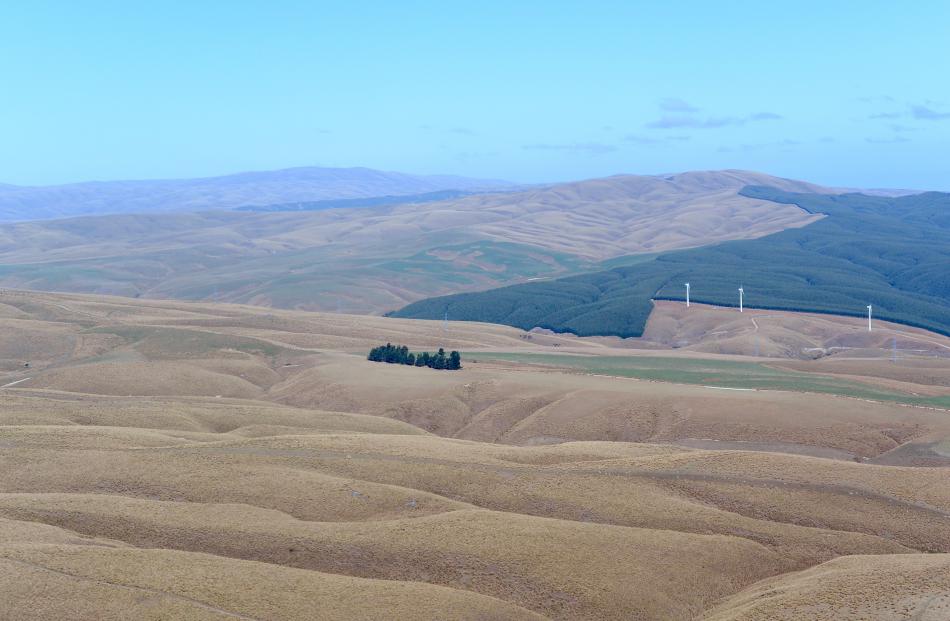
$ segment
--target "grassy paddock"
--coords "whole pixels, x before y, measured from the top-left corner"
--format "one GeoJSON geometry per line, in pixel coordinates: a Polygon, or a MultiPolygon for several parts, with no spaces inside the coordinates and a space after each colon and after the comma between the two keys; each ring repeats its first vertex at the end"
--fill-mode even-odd
{"type": "Polygon", "coordinates": [[[840,395],[885,402],[894,402],[950,409],[950,396],[938,397],[920,397],[907,393],[874,387],[863,383],[840,379],[832,376],[773,368],[764,363],[706,359],[691,359],[643,356],[603,356],[492,352],[466,353],[467,359],[507,361],[558,367],[587,373],[686,384],[745,389],[782,390],[840,395]]]}

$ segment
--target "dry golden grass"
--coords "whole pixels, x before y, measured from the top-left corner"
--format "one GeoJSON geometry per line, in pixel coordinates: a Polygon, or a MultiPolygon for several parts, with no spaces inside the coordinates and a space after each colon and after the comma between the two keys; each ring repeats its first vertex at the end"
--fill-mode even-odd
{"type": "Polygon", "coordinates": [[[950,554],[931,555],[909,554],[870,557],[861,556],[836,559],[806,571],[763,581],[730,598],[704,618],[710,621],[892,621],[898,620],[919,621],[940,621],[950,618],[950,554]]]}
{"type": "MultiPolygon", "coordinates": [[[[424,322],[263,310],[248,307],[22,293],[5,300],[0,350],[14,356],[0,375],[0,393],[0,581],[1,619],[348,619],[352,618],[539,619],[798,619],[925,614],[940,618],[950,540],[950,500],[945,467],[900,467],[865,462],[901,458],[901,450],[950,437],[950,416],[946,412],[813,394],[763,391],[741,392],[587,375],[509,363],[470,363],[455,373],[368,363],[363,357],[366,347],[387,340],[425,347],[635,355],[611,340],[537,335],[530,340],[506,327],[424,322]],[[23,353],[31,355],[30,368],[18,366],[23,353]]],[[[866,376],[849,367],[866,381],[914,382],[879,366],[866,376]]],[[[692,356],[709,354],[652,350],[651,355],[692,356]]],[[[832,364],[833,358],[793,364],[832,364]]]]}
{"type": "Polygon", "coordinates": [[[91,535],[117,538],[141,548],[187,549],[331,573],[445,585],[501,598],[550,616],[562,618],[689,618],[723,595],[785,566],[777,556],[760,545],[738,538],[695,535],[556,520],[479,510],[455,511],[436,516],[358,523],[299,522],[279,513],[237,505],[162,502],[91,496],[3,495],[2,511],[32,520],[43,520],[91,535]],[[693,559],[689,566],[666,562],[681,553],[693,559]],[[631,591],[630,582],[640,585],[631,591]]]}
{"type": "MultiPolygon", "coordinates": [[[[464,226],[489,238],[543,246],[555,250],[600,259],[629,254],[698,246],[725,240],[755,238],[787,228],[804,226],[818,218],[792,206],[779,205],[738,195],[738,191],[747,185],[767,184],[792,190],[805,190],[809,185],[744,171],[711,171],[680,174],[666,177],[623,175],[564,184],[511,194],[484,194],[443,203],[398,207],[386,215],[386,221],[372,224],[410,228],[446,229],[464,226]]],[[[358,234],[369,237],[375,231],[363,229],[358,234]]]]}
{"type": "Polygon", "coordinates": [[[90,620],[149,620],[286,619],[290,620],[411,619],[505,620],[510,619],[544,619],[539,615],[506,602],[467,591],[408,581],[374,580],[287,568],[270,563],[244,561],[197,553],[150,549],[110,548],[86,544],[74,545],[22,544],[0,546],[0,591],[4,596],[4,610],[0,612],[0,618],[43,621],[50,619],[90,620]]]}
{"type": "Polygon", "coordinates": [[[867,369],[878,369],[876,377],[898,377],[914,383],[925,383],[928,379],[919,369],[934,368],[946,379],[943,385],[950,386],[950,366],[945,361],[950,355],[950,338],[924,330],[884,321],[874,321],[874,331],[868,333],[866,319],[862,318],[768,310],[747,309],[741,314],[734,309],[692,303],[688,309],[682,302],[656,301],[643,335],[645,341],[687,352],[748,355],[809,360],[823,357],[822,364],[797,363],[787,366],[804,370],[845,373],[849,371],[856,376],[867,375],[867,369]],[[912,358],[915,371],[902,374],[899,368],[884,373],[880,366],[890,358],[894,347],[903,359],[912,358]],[[921,354],[937,355],[945,359],[920,358],[921,354]]]}

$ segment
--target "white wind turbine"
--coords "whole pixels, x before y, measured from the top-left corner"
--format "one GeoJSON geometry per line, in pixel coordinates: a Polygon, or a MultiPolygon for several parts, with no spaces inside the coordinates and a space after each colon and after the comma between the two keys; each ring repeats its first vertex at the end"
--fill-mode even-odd
{"type": "Polygon", "coordinates": [[[687,309],[690,305],[690,283],[686,281],[685,285],[686,291],[686,303],[687,309]]]}
{"type": "Polygon", "coordinates": [[[872,330],[872,305],[868,305],[867,307],[868,313],[868,331],[871,332],[872,330]]]}
{"type": "Polygon", "coordinates": [[[740,286],[738,289],[739,295],[739,308],[740,312],[743,312],[743,297],[744,291],[743,287],[740,286]]]}

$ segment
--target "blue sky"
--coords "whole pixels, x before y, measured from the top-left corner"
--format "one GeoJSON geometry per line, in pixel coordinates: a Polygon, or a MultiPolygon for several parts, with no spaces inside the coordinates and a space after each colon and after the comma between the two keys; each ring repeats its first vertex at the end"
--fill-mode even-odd
{"type": "Polygon", "coordinates": [[[6,2],[0,13],[0,183],[44,184],[96,179],[186,177],[306,165],[363,166],[416,173],[446,173],[534,182],[576,179],[620,173],[659,173],[698,169],[746,168],[833,185],[950,189],[950,4],[944,0],[912,2],[549,2],[214,2],[6,2]]]}

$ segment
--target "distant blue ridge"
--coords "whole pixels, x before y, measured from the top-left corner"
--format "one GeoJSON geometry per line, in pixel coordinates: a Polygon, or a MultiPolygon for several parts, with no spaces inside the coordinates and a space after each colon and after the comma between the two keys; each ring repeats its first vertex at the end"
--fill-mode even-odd
{"type": "Polygon", "coordinates": [[[459,198],[475,194],[475,192],[452,190],[441,190],[426,193],[409,195],[392,195],[373,197],[345,199],[335,199],[262,205],[252,205],[237,207],[236,211],[264,212],[305,211],[320,211],[329,209],[348,208],[364,208],[403,204],[411,204],[440,201],[459,198]]]}

